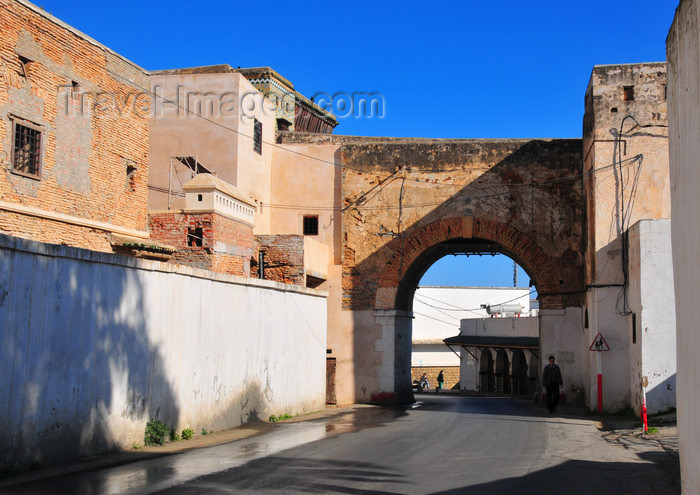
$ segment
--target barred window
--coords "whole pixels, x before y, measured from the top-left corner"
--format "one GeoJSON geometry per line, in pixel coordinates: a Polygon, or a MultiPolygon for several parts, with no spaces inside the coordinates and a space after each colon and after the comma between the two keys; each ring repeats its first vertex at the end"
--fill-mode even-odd
{"type": "Polygon", "coordinates": [[[17,121],[13,121],[13,129],[12,166],[13,171],[20,174],[39,178],[41,170],[41,131],[39,127],[26,123],[21,123],[17,121]]]}
{"type": "Polygon", "coordinates": [[[258,154],[262,154],[262,123],[256,119],[254,121],[254,128],[253,145],[254,151],[258,153],[258,154]]]}

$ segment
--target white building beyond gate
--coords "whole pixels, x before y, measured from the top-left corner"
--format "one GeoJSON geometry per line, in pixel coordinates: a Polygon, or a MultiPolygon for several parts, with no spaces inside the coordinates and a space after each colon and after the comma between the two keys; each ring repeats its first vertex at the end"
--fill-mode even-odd
{"type": "Polygon", "coordinates": [[[428,367],[460,367],[460,357],[453,352],[444,344],[443,339],[456,335],[460,330],[460,324],[465,319],[480,319],[488,317],[486,309],[481,307],[482,304],[496,305],[501,303],[518,304],[522,307],[522,317],[530,316],[530,288],[489,287],[421,286],[416,290],[413,305],[414,318],[413,322],[411,368],[428,367]]]}

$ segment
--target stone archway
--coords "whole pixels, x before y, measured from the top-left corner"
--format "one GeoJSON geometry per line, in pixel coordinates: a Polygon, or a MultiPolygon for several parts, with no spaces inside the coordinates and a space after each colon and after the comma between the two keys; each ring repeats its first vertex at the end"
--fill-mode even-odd
{"type": "MultiPolygon", "coordinates": [[[[580,305],[581,291],[565,291],[560,288],[572,285],[572,281],[566,279],[571,269],[565,257],[555,257],[550,255],[531,238],[510,225],[493,220],[466,216],[441,219],[417,229],[403,239],[396,239],[387,246],[393,251],[378,279],[374,304],[375,321],[380,324],[382,336],[380,346],[386,359],[381,368],[388,378],[383,383],[385,388],[392,388],[397,402],[407,402],[412,400],[410,370],[411,342],[411,317],[413,295],[420,279],[427,269],[438,259],[458,248],[497,250],[518,262],[530,276],[537,288],[542,310],[557,309],[580,305]],[[391,367],[394,373],[389,377],[388,372],[391,367]],[[391,366],[388,361],[394,359],[391,366]]],[[[501,393],[511,393],[511,378],[509,370],[498,383],[496,390],[501,393]]]]}
{"type": "MultiPolygon", "coordinates": [[[[516,260],[535,282],[544,312],[580,308],[584,283],[583,268],[585,204],[585,192],[580,174],[582,161],[582,140],[451,140],[333,137],[326,144],[337,146],[339,198],[335,206],[340,213],[336,255],[339,266],[332,284],[337,311],[329,304],[329,342],[343,350],[338,372],[348,377],[343,396],[362,403],[377,394],[394,397],[398,403],[412,400],[410,369],[412,296],[423,272],[455,244],[476,249],[483,243],[516,260]]],[[[557,333],[562,316],[549,314],[548,332],[557,333]]],[[[563,350],[553,337],[551,351],[563,350]]]]}

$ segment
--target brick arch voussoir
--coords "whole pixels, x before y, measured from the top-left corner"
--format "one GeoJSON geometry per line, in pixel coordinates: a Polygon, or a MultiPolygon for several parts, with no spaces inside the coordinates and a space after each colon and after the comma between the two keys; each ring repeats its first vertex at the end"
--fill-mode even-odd
{"type": "Polygon", "coordinates": [[[390,246],[395,252],[380,276],[378,287],[398,287],[407,267],[411,266],[426,250],[440,243],[463,236],[462,218],[455,217],[436,221],[421,228],[403,240],[397,238],[390,246]]]}
{"type": "MultiPolygon", "coordinates": [[[[378,288],[397,289],[402,282],[402,277],[410,266],[428,249],[443,242],[460,238],[478,238],[497,243],[513,255],[526,271],[536,278],[539,293],[556,292],[558,285],[555,264],[539,245],[528,236],[509,225],[500,222],[474,217],[472,222],[465,222],[463,217],[452,217],[438,220],[418,229],[402,240],[398,238],[388,246],[395,251],[379,277],[378,288]]],[[[375,303],[375,308],[384,308],[388,301],[378,299],[375,303]]],[[[384,292],[381,299],[386,297],[384,292]]]]}

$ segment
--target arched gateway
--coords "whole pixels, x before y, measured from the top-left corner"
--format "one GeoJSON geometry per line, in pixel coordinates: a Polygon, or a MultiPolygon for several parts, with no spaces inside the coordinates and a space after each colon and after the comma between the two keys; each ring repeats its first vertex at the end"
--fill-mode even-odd
{"type": "MultiPolygon", "coordinates": [[[[342,309],[352,312],[353,358],[356,401],[367,401],[376,393],[401,403],[412,399],[410,366],[413,295],[421,277],[434,262],[447,254],[463,252],[500,252],[516,260],[532,278],[540,299],[540,341],[543,352],[579,349],[581,330],[579,317],[583,291],[583,230],[585,203],[581,170],[581,142],[577,140],[393,140],[365,143],[345,137],[341,150],[343,168],[342,185],[342,309]]],[[[582,372],[574,381],[583,382],[582,372]]],[[[511,389],[509,381],[501,387],[511,389]]]]}
{"type": "MultiPolygon", "coordinates": [[[[471,217],[444,218],[431,223],[399,241],[392,257],[380,274],[375,303],[376,316],[386,325],[391,325],[393,316],[395,342],[394,357],[395,361],[394,392],[399,402],[410,399],[410,355],[411,349],[410,326],[413,296],[421,277],[432,264],[443,256],[460,252],[493,253],[500,252],[517,261],[530,276],[533,285],[537,287],[542,311],[558,310],[578,301],[581,293],[577,291],[563,291],[559,288],[564,284],[564,278],[570,276],[570,265],[550,256],[527,236],[508,225],[496,221],[471,217]]],[[[504,349],[499,349],[496,357],[495,388],[492,392],[508,394],[512,392],[510,363],[504,349]]]]}

